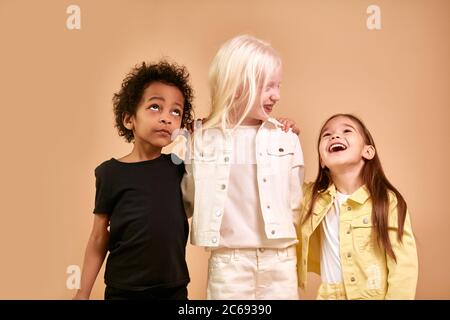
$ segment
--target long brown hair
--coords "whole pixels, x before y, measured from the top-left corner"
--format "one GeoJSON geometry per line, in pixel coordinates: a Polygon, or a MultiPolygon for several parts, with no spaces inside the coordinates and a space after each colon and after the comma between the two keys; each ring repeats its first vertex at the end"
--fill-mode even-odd
{"type": "MultiPolygon", "coordinates": [[[[370,160],[366,160],[361,173],[363,182],[368,189],[372,202],[372,222],[375,227],[375,234],[377,243],[383,247],[388,255],[396,261],[396,257],[391,244],[388,233],[389,197],[388,192],[390,191],[394,193],[397,199],[398,221],[398,240],[401,241],[403,235],[405,218],[406,218],[407,205],[403,197],[397,189],[390,183],[385,175],[377,152],[375,152],[375,156],[370,160]]],[[[314,205],[320,194],[327,190],[332,182],[329,169],[321,166],[319,153],[319,171],[312,188],[312,193],[311,204],[303,221],[311,216],[314,205]]],[[[372,145],[376,151],[375,143],[370,133],[362,121],[354,115],[348,114],[335,114],[328,119],[324,124],[321,129],[318,141],[318,151],[323,130],[329,121],[337,117],[345,117],[353,121],[358,125],[366,145],[372,145]]]]}

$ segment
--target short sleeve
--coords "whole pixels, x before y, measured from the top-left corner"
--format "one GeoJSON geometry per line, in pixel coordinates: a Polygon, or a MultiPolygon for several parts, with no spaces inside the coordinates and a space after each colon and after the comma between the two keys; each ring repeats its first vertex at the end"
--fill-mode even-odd
{"type": "Polygon", "coordinates": [[[112,195],[112,189],[109,181],[111,177],[108,177],[108,172],[106,163],[101,164],[103,165],[98,166],[95,170],[96,183],[95,206],[93,213],[102,213],[111,214],[113,208],[112,195]]]}
{"type": "Polygon", "coordinates": [[[171,153],[170,156],[170,161],[177,166],[178,174],[181,180],[185,172],[185,168],[184,161],[174,153],[171,153]]]}

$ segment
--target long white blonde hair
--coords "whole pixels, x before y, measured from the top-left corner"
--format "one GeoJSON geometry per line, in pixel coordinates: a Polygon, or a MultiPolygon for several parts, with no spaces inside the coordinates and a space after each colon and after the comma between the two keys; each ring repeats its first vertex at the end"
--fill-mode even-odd
{"type": "Polygon", "coordinates": [[[212,62],[209,71],[209,80],[211,99],[211,112],[207,120],[203,126],[204,129],[214,127],[224,130],[238,126],[246,117],[255,103],[260,97],[262,89],[266,86],[271,74],[281,67],[281,59],[278,53],[268,43],[249,35],[241,35],[231,39],[222,45],[212,62]]]}

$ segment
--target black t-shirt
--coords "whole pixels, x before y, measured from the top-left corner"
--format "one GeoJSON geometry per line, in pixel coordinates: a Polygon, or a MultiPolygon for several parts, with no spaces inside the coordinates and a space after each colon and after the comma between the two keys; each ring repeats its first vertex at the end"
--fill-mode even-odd
{"type": "Polygon", "coordinates": [[[107,259],[105,274],[105,283],[110,286],[127,290],[141,290],[159,287],[172,287],[184,285],[189,282],[189,276],[185,258],[185,250],[189,229],[182,201],[180,183],[185,171],[184,164],[176,165],[171,159],[171,155],[162,154],[157,159],[133,163],[126,163],[113,159],[104,162],[95,169],[96,181],[96,192],[94,213],[105,213],[110,215],[110,236],[108,245],[109,255],[107,259]]]}

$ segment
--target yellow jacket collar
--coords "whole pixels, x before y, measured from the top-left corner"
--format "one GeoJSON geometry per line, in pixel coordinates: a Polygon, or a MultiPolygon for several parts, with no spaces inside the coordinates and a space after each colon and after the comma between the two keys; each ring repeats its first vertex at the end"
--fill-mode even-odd
{"type": "MultiPolygon", "coordinates": [[[[363,185],[355,191],[348,199],[358,203],[360,204],[364,204],[370,196],[369,190],[368,189],[366,185],[363,185]]],[[[331,184],[324,193],[325,193],[329,194],[333,199],[335,196],[337,191],[335,185],[331,184]]]]}

